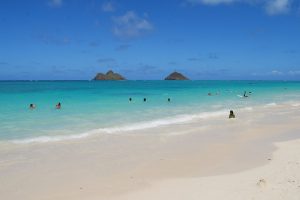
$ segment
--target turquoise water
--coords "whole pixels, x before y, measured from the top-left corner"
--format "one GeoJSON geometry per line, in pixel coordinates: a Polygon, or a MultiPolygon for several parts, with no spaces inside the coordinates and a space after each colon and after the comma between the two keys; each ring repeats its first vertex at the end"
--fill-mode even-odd
{"type": "Polygon", "coordinates": [[[300,82],[242,81],[108,81],[104,82],[84,81],[51,81],[29,82],[14,82],[0,82],[0,141],[15,140],[19,141],[33,139],[50,140],[54,138],[58,140],[70,137],[84,137],[90,133],[113,132],[127,130],[147,128],[187,120],[192,116],[196,114],[217,112],[223,110],[235,109],[286,101],[297,101],[300,97],[300,82]],[[242,98],[237,95],[243,95],[244,91],[251,91],[252,95],[248,98],[242,98]],[[58,111],[54,108],[57,102],[62,102],[62,109],[58,111]],[[30,103],[35,103],[38,107],[34,110],[28,109],[30,103]],[[143,98],[147,98],[147,102],[143,102],[143,98]],[[127,99],[132,98],[132,103],[127,99]],[[209,92],[214,95],[208,96],[209,92]],[[171,102],[166,101],[170,98],[171,102]]]}

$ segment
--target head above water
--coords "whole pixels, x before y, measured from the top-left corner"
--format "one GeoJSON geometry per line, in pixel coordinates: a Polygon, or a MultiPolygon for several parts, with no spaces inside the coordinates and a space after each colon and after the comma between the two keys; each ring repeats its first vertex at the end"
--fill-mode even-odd
{"type": "Polygon", "coordinates": [[[59,101],[56,106],[56,109],[60,109],[61,107],[61,103],[59,101]]]}
{"type": "Polygon", "coordinates": [[[235,114],[234,114],[233,110],[230,110],[229,119],[234,118],[235,118],[235,114]]]}

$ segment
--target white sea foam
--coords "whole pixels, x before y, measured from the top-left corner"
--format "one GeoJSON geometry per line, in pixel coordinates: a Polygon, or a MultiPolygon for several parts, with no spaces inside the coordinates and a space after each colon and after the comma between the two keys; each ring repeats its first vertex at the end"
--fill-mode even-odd
{"type": "Polygon", "coordinates": [[[215,105],[210,106],[213,108],[221,108],[225,105],[217,104],[215,105]]]}
{"type": "Polygon", "coordinates": [[[253,109],[253,107],[245,107],[240,110],[242,111],[252,111],[253,109]]]}
{"type": "Polygon", "coordinates": [[[294,107],[299,107],[300,106],[300,102],[290,102],[290,105],[294,107]]]}
{"type": "Polygon", "coordinates": [[[268,108],[269,107],[274,107],[278,105],[274,102],[270,103],[269,103],[264,106],[264,107],[268,108]]]}
{"type": "Polygon", "coordinates": [[[55,136],[43,136],[32,138],[27,139],[13,140],[12,142],[17,144],[38,143],[56,142],[66,140],[70,140],[79,139],[98,134],[114,134],[131,131],[135,131],[153,128],[170,125],[190,122],[197,119],[206,119],[220,116],[224,116],[228,114],[228,111],[221,110],[223,111],[208,112],[204,112],[197,114],[183,115],[179,115],[172,117],[159,119],[157,120],[147,121],[136,123],[131,124],[118,127],[104,128],[96,129],[80,134],[69,135],[55,136]]]}
{"type": "Polygon", "coordinates": [[[11,142],[18,144],[36,143],[40,143],[55,142],[66,140],[70,140],[83,138],[87,137],[91,135],[90,133],[86,132],[86,133],[70,135],[58,136],[43,136],[32,138],[16,140],[14,140],[11,142]]]}

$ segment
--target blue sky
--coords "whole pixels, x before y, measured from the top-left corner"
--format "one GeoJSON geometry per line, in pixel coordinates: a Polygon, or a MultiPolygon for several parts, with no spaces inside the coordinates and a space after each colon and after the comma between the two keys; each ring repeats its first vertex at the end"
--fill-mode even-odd
{"type": "Polygon", "coordinates": [[[182,72],[192,79],[263,79],[300,80],[300,0],[159,0],[104,0],[0,0],[0,80],[62,80],[84,80],[93,78],[97,72],[105,72],[110,69],[120,73],[129,79],[161,79],[174,70],[182,72]]]}

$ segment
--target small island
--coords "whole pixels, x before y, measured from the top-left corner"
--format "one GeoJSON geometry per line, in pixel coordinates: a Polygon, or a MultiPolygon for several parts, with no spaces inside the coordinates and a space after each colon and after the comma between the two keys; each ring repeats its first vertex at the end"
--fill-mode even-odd
{"type": "Polygon", "coordinates": [[[115,73],[111,70],[109,70],[106,74],[100,73],[97,74],[93,80],[98,80],[96,81],[101,80],[126,80],[123,76],[117,73],[115,73]]]}
{"type": "Polygon", "coordinates": [[[189,80],[189,79],[180,73],[179,73],[175,71],[175,72],[172,73],[163,80],[189,80]]]}

